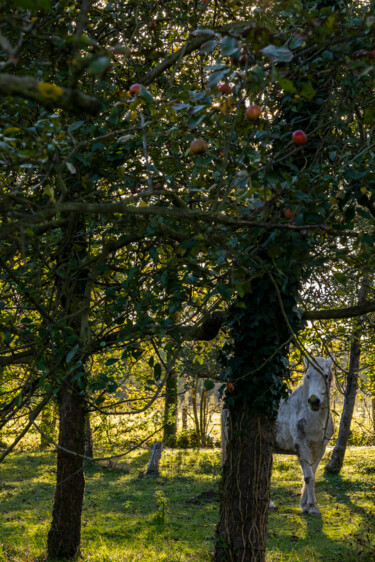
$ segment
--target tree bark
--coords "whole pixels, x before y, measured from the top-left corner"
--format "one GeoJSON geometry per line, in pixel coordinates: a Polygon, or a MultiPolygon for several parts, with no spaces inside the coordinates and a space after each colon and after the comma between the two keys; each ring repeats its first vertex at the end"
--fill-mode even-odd
{"type": "MultiPolygon", "coordinates": [[[[66,227],[61,244],[61,252],[59,256],[59,275],[56,282],[58,290],[57,301],[68,320],[65,328],[78,339],[77,349],[71,349],[71,343],[66,344],[66,367],[58,396],[60,421],[59,434],[59,447],[57,455],[57,477],[51,525],[48,535],[47,546],[48,560],[74,559],[79,553],[81,529],[81,519],[84,491],[83,457],[85,442],[85,420],[87,412],[85,390],[86,392],[85,356],[82,350],[86,345],[89,332],[88,315],[90,296],[90,285],[87,271],[82,265],[87,255],[86,233],[82,217],[72,217],[66,227]],[[73,363],[77,363],[77,367],[72,369],[73,363]]],[[[77,183],[72,190],[79,188],[77,183]]]]}
{"type": "Polygon", "coordinates": [[[40,449],[45,449],[52,444],[43,434],[50,436],[53,440],[54,438],[53,432],[54,433],[56,418],[56,408],[54,403],[51,400],[42,411],[41,416],[41,420],[40,427],[43,433],[40,434],[40,449]]]}
{"type": "Polygon", "coordinates": [[[85,456],[88,457],[93,457],[93,446],[92,431],[90,421],[90,417],[89,413],[87,413],[85,419],[85,456]]]}
{"type": "Polygon", "coordinates": [[[272,466],[272,455],[275,427],[275,421],[263,416],[254,416],[251,412],[247,403],[243,402],[241,406],[241,412],[239,426],[235,428],[230,420],[229,427],[229,438],[227,452],[227,460],[224,470],[221,498],[221,515],[217,530],[217,540],[213,562],[263,562],[265,558],[266,537],[270,496],[269,492],[272,466]],[[235,440],[230,437],[236,435],[235,440]]]}
{"type": "Polygon", "coordinates": [[[166,446],[172,447],[176,447],[177,431],[177,422],[178,400],[178,379],[177,372],[173,369],[172,369],[167,380],[166,387],[164,413],[164,433],[163,440],[166,446]]]}
{"type": "Polygon", "coordinates": [[[196,377],[192,391],[192,398],[193,416],[196,430],[197,440],[197,446],[200,447],[201,443],[200,428],[198,412],[198,393],[199,379],[200,378],[196,377]]]}
{"type": "Polygon", "coordinates": [[[163,443],[159,441],[158,441],[154,443],[152,450],[151,458],[147,469],[146,475],[153,476],[158,476],[159,474],[159,464],[161,457],[163,447],[163,443]]]}
{"type": "Polygon", "coordinates": [[[182,429],[185,430],[186,430],[188,426],[187,421],[188,423],[188,410],[186,405],[185,402],[182,408],[182,429]]]}
{"type": "Polygon", "coordinates": [[[48,559],[52,560],[67,559],[74,559],[79,553],[81,529],[81,518],[84,490],[83,458],[77,455],[84,455],[84,438],[85,410],[82,396],[75,390],[65,387],[61,390],[59,407],[60,421],[59,446],[65,449],[59,448],[57,454],[57,480],[54,501],[51,527],[49,531],[47,545],[48,559]]]}
{"type": "MultiPolygon", "coordinates": [[[[350,354],[349,367],[345,392],[344,404],[340,422],[340,426],[337,440],[331,455],[330,461],[326,464],[325,469],[328,473],[338,474],[342,467],[350,433],[350,429],[355,403],[358,386],[358,377],[361,349],[361,320],[359,320],[353,332],[353,341],[351,345],[350,354]]],[[[367,297],[369,285],[367,278],[363,283],[359,291],[358,304],[361,305],[365,303],[367,297]]]]}
{"type": "Polygon", "coordinates": [[[233,306],[233,320],[231,321],[228,342],[224,348],[224,366],[232,387],[226,391],[225,404],[229,414],[228,440],[223,475],[219,524],[217,528],[214,562],[264,562],[265,556],[272,460],[276,419],[279,401],[287,394],[284,379],[287,375],[287,359],[292,331],[297,332],[301,325],[295,305],[299,287],[298,279],[293,276],[294,271],[290,267],[288,282],[278,285],[273,277],[266,275],[252,281],[252,291],[244,296],[240,302],[243,306],[233,306]]]}

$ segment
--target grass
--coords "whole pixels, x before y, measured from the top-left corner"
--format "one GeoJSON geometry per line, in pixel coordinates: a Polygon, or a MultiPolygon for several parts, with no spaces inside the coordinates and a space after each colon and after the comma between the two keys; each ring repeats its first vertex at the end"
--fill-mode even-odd
{"type": "MultiPolygon", "coordinates": [[[[219,507],[217,497],[195,497],[203,492],[217,491],[220,477],[219,450],[185,451],[165,449],[162,456],[160,477],[153,478],[143,476],[151,453],[145,450],[135,451],[122,465],[112,468],[96,465],[87,468],[85,500],[82,521],[82,561],[93,562],[169,561],[173,562],[210,560],[219,507]]],[[[319,469],[316,491],[323,518],[299,515],[299,493],[301,485],[301,475],[298,464],[293,457],[275,456],[272,486],[272,499],[280,508],[270,514],[267,554],[267,561],[291,560],[308,562],[318,560],[375,560],[375,448],[358,448],[348,450],[345,464],[340,477],[323,476],[324,460],[319,469]]],[[[0,562],[33,562],[45,560],[46,538],[50,522],[56,472],[54,452],[28,452],[13,454],[1,465],[0,480],[0,562]]]]}

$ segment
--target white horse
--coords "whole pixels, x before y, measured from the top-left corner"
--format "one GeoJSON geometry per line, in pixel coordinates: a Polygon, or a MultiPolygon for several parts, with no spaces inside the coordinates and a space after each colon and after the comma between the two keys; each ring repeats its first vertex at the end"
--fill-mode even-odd
{"type": "MultiPolygon", "coordinates": [[[[330,411],[330,390],[332,378],[331,366],[333,362],[332,358],[327,360],[321,357],[307,359],[307,369],[302,382],[287,399],[281,401],[277,418],[274,453],[283,454],[294,454],[298,456],[304,479],[300,503],[302,513],[320,515],[315,494],[315,473],[328,443],[334,432],[333,420],[330,411]]],[[[226,457],[226,446],[228,438],[228,409],[222,409],[222,438],[223,464],[226,457]]],[[[269,507],[274,507],[271,501],[269,507]]]]}

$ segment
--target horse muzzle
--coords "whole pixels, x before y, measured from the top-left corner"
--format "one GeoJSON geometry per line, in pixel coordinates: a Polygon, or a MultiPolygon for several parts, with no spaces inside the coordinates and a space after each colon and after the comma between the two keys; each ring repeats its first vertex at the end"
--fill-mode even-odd
{"type": "Polygon", "coordinates": [[[313,411],[317,411],[319,410],[321,405],[321,400],[317,397],[318,396],[312,395],[308,398],[308,402],[310,407],[313,411]]]}

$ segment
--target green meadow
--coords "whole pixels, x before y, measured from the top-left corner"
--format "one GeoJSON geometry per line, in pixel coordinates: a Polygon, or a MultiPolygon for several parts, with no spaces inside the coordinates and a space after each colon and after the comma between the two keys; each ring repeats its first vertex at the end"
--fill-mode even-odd
{"type": "MultiPolygon", "coordinates": [[[[146,477],[145,473],[150,456],[150,449],[142,449],[134,452],[121,463],[95,464],[86,467],[86,487],[82,526],[82,543],[81,560],[91,562],[169,561],[173,562],[210,560],[219,510],[218,493],[220,482],[220,450],[163,450],[159,477],[146,477]]],[[[301,515],[299,511],[299,495],[301,484],[301,473],[295,457],[275,456],[272,485],[272,499],[279,509],[270,512],[266,562],[284,560],[309,562],[315,560],[375,560],[375,447],[350,447],[341,475],[333,477],[324,475],[324,459],[319,468],[316,491],[323,518],[301,515]]],[[[41,562],[45,560],[45,545],[50,522],[56,472],[55,465],[55,453],[26,451],[13,454],[2,463],[0,475],[0,560],[10,562],[41,562]]]]}

